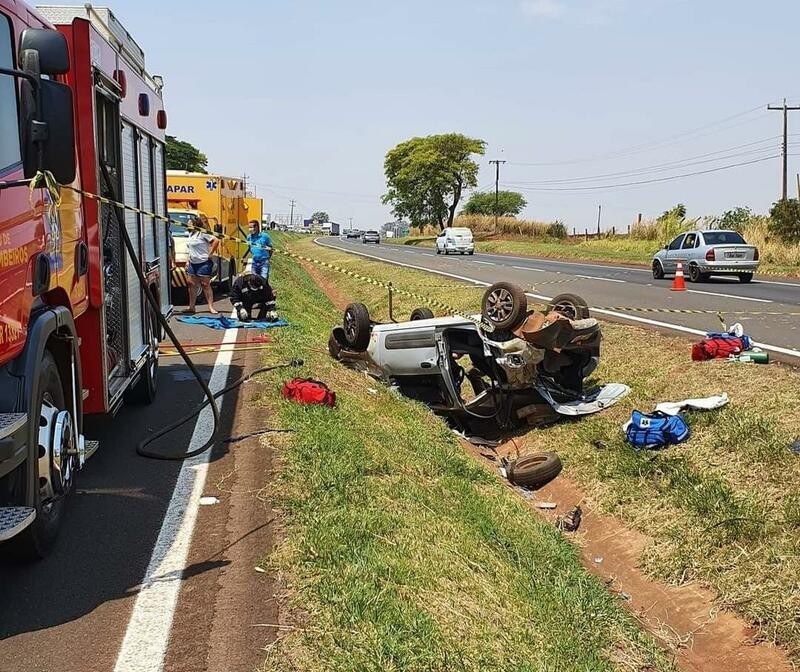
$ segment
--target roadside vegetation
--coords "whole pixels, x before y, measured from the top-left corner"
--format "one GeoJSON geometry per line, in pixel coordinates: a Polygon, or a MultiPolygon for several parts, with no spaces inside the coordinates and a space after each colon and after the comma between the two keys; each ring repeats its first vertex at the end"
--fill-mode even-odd
{"type": "MultiPolygon", "coordinates": [[[[518,219],[511,217],[499,217],[496,229],[494,217],[481,215],[459,215],[453,225],[469,227],[475,233],[477,249],[482,252],[526,255],[556,258],[630,263],[649,265],[655,252],[683,231],[712,225],[718,228],[729,228],[739,231],[747,242],[758,247],[761,257],[761,271],[800,276],[800,243],[792,238],[792,230],[782,239],[776,232],[776,225],[769,216],[756,215],[745,208],[736,208],[716,218],[686,219],[686,209],[679,205],[657,218],[632,225],[630,235],[627,235],[627,225],[617,227],[617,236],[606,232],[599,237],[590,235],[588,240],[580,235],[573,237],[562,222],[550,223],[518,219]]],[[[399,243],[432,246],[436,231],[434,227],[415,229],[411,237],[394,241],[399,243]]],[[[792,210],[781,222],[795,215],[792,210]]]]}
{"type": "MultiPolygon", "coordinates": [[[[282,514],[283,541],[263,563],[279,575],[288,595],[282,610],[291,616],[271,631],[277,639],[268,646],[263,670],[443,670],[530,670],[671,670],[673,665],[614,596],[580,566],[576,549],[483,466],[469,456],[442,423],[420,405],[394,395],[381,385],[330,360],[325,346],[332,325],[339,321],[340,313],[296,261],[277,255],[272,268],[282,310],[292,327],[279,331],[267,357],[273,361],[304,357],[305,369],[297,374],[322,379],[337,392],[337,408],[304,407],[286,402],[277,403],[275,422],[294,429],[279,442],[279,473],[272,495],[282,514]]],[[[343,292],[365,299],[380,317],[381,295],[344,283],[343,292]]],[[[319,250],[305,242],[296,247],[317,257],[319,250]]],[[[295,247],[288,236],[279,236],[279,245],[295,247]]],[[[276,392],[283,376],[271,374],[276,392]]],[[[411,307],[402,301],[399,309],[406,313],[411,307]]]]}
{"type": "MultiPolygon", "coordinates": [[[[373,631],[372,647],[399,646],[405,661],[439,661],[445,650],[459,650],[471,664],[447,669],[471,669],[487,646],[522,636],[519,626],[508,626],[521,613],[533,624],[549,624],[567,638],[581,637],[570,628],[587,617],[583,601],[572,602],[578,575],[560,541],[465,461],[441,424],[419,406],[395,399],[382,388],[329,362],[321,351],[331,324],[338,318],[299,269],[285,261],[279,261],[279,286],[286,286],[290,321],[313,319],[281,342],[282,354],[304,354],[304,348],[317,347],[313,372],[343,391],[341,408],[335,415],[282,407],[283,417],[300,428],[296,445],[289,450],[285,486],[294,543],[283,552],[283,568],[300,573],[301,594],[313,596],[312,604],[299,607],[323,615],[321,628],[367,655],[363,618],[373,610],[379,593],[404,620],[436,631],[424,656],[409,643],[373,631]],[[528,580],[545,587],[552,579],[559,589],[526,603],[528,580]],[[389,586],[363,585],[364,575],[393,579],[389,586]],[[424,585],[449,586],[446,599],[425,592],[424,585]],[[557,599],[565,610],[579,609],[559,627],[562,612],[547,601],[557,599]],[[395,606],[403,595],[427,615],[395,606]],[[362,589],[361,607],[353,614],[349,600],[362,589]],[[312,498],[323,500],[326,511],[311,507],[312,498]],[[557,567],[559,571],[535,579],[533,574],[557,567]],[[332,474],[346,473],[347,488],[332,474]],[[342,564],[359,557],[357,570],[342,564]],[[355,628],[352,643],[343,628],[355,628]],[[414,538],[422,534],[431,549],[414,538]],[[529,609],[550,611],[533,616],[529,609]],[[411,566],[406,551],[417,559],[411,566]]],[[[790,447],[800,436],[800,392],[796,370],[782,365],[765,366],[691,362],[689,342],[633,327],[605,323],[603,357],[594,380],[623,382],[633,387],[631,396],[602,414],[527,434],[525,450],[559,449],[567,476],[582,485],[588,505],[615,516],[653,539],[640,559],[649,574],[673,585],[697,582],[716,591],[719,606],[736,611],[755,626],[760,638],[783,644],[797,664],[800,659],[800,458],[790,447]],[[661,401],[703,396],[727,391],[732,403],[718,411],[689,414],[693,435],[687,443],[658,452],[632,450],[619,429],[634,407],[647,412],[661,401]]],[[[288,237],[281,242],[290,249],[402,287],[417,289],[458,309],[477,311],[482,289],[463,288],[449,279],[321,248],[308,239],[288,237]]],[[[647,649],[590,588],[589,594],[604,610],[584,623],[605,624],[602,643],[581,644],[572,654],[601,655],[623,633],[624,649],[639,654],[647,649]]],[[[365,301],[377,320],[387,319],[387,299],[381,290],[319,266],[318,272],[349,299],[365,301]]],[[[411,300],[395,296],[395,316],[407,315],[415,305],[411,300]]],[[[532,646],[553,634],[548,627],[523,640],[532,646]]],[[[558,661],[561,644],[540,650],[558,661]]],[[[587,659],[566,669],[594,669],[587,659]]],[[[540,660],[531,669],[558,669],[540,660]]],[[[327,634],[320,641],[337,650],[327,634]]]]}

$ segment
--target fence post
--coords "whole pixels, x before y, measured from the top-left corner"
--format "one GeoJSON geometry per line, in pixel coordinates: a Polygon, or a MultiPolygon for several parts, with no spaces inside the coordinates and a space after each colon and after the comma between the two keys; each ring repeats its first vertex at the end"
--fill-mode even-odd
{"type": "Polygon", "coordinates": [[[616,230],[615,226],[612,226],[612,237],[615,237],[616,235],[616,230]]]}
{"type": "Polygon", "coordinates": [[[585,241],[588,242],[589,238],[588,229],[587,227],[585,230],[585,241]]]}
{"type": "Polygon", "coordinates": [[[631,224],[627,225],[627,236],[630,237],[631,231],[631,224]]]}

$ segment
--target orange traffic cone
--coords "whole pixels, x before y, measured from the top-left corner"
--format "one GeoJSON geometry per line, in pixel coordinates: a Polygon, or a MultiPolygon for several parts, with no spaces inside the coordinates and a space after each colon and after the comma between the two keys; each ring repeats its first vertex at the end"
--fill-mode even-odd
{"type": "Polygon", "coordinates": [[[686,291],[686,287],[684,277],[682,262],[678,261],[677,268],[671,289],[671,291],[686,291]]]}

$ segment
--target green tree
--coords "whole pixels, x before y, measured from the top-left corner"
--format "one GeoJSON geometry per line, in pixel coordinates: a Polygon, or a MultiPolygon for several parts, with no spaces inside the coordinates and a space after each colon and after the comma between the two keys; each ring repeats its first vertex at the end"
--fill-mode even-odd
{"type": "Polygon", "coordinates": [[[718,220],[719,228],[736,231],[742,233],[744,229],[751,219],[753,215],[752,210],[748,207],[737,207],[727,211],[718,220]]]}
{"type": "Polygon", "coordinates": [[[463,208],[463,213],[474,215],[483,215],[516,216],[524,209],[527,203],[524,197],[519,192],[508,191],[502,190],[497,193],[497,207],[495,207],[495,192],[479,192],[473,193],[463,208]]]}
{"type": "Polygon", "coordinates": [[[671,209],[664,212],[658,219],[658,221],[663,221],[672,219],[677,220],[681,220],[685,219],[687,212],[686,205],[679,203],[671,209]]]}
{"type": "Polygon", "coordinates": [[[770,211],[770,218],[769,229],[774,233],[783,241],[789,243],[796,243],[800,242],[800,201],[793,199],[784,199],[774,204],[770,211]]]}
{"type": "Polygon", "coordinates": [[[311,219],[320,223],[325,223],[329,222],[329,216],[327,212],[322,211],[318,211],[312,215],[311,219]]]}
{"type": "Polygon", "coordinates": [[[382,198],[384,203],[391,204],[394,215],[399,218],[408,218],[413,226],[422,226],[435,220],[441,228],[452,225],[456,209],[464,190],[477,186],[478,164],[473,160],[472,155],[484,155],[486,142],[455,133],[413,138],[398,145],[387,153],[384,164],[388,192],[382,198]]]}
{"type": "Polygon", "coordinates": [[[206,156],[190,143],[180,140],[173,136],[166,135],[166,155],[167,169],[174,170],[183,170],[192,172],[207,173],[207,168],[208,160],[206,156]]]}

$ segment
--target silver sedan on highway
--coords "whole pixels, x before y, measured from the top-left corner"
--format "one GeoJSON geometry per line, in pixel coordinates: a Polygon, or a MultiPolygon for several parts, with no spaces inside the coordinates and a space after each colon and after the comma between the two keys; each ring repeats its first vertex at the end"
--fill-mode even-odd
{"type": "Polygon", "coordinates": [[[734,231],[719,230],[695,231],[683,233],[655,254],[652,263],[652,270],[654,279],[662,279],[667,274],[675,274],[679,260],[683,264],[684,272],[691,282],[703,282],[713,275],[736,275],[743,284],[751,281],[759,263],[759,252],[755,246],[747,244],[740,234],[734,231]]]}

